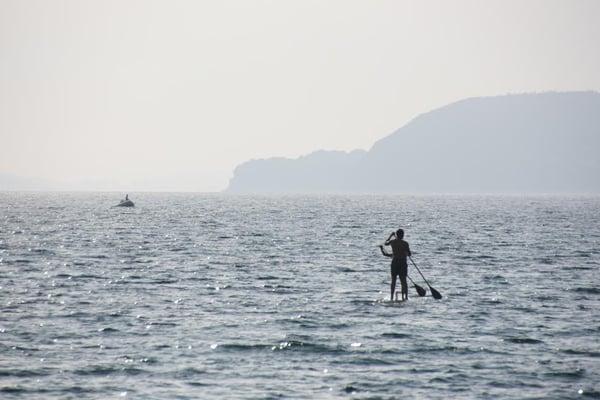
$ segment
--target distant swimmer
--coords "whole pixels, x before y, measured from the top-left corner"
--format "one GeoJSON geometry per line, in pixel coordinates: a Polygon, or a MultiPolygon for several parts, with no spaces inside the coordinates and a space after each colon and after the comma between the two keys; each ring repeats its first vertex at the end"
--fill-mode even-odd
{"type": "Polygon", "coordinates": [[[384,255],[392,258],[391,267],[391,300],[393,301],[396,285],[396,276],[400,277],[402,300],[408,300],[407,273],[408,275],[407,257],[411,257],[411,252],[408,243],[403,240],[404,232],[402,229],[398,229],[396,232],[392,232],[384,244],[392,246],[392,254],[387,253],[382,245],[379,246],[382,253],[384,255]]]}
{"type": "Polygon", "coordinates": [[[128,198],[128,194],[126,194],[125,198],[125,202],[126,201],[130,200],[128,198]]]}

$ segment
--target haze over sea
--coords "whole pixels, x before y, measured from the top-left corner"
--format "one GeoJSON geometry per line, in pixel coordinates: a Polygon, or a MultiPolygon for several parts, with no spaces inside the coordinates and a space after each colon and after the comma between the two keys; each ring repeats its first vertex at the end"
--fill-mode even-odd
{"type": "MultiPolygon", "coordinates": [[[[0,192],[0,398],[109,398],[163,399],[222,398],[462,398],[545,399],[600,397],[600,196],[237,196],[186,194],[131,194],[135,209],[113,208],[119,198],[113,193],[16,193],[0,192]],[[389,260],[381,256],[376,246],[398,227],[404,228],[418,265],[444,299],[420,298],[411,287],[409,302],[389,303],[389,260]]],[[[418,284],[427,287],[412,266],[408,272],[418,284]]]]}

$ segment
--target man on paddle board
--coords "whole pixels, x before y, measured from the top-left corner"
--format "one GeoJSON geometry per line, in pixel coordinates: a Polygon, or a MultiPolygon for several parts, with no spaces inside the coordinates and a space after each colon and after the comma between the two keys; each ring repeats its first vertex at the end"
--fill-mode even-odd
{"type": "Polygon", "coordinates": [[[400,277],[402,300],[408,300],[408,295],[407,276],[408,270],[407,261],[407,257],[411,256],[409,245],[406,241],[403,240],[404,232],[402,229],[398,229],[396,232],[392,232],[384,244],[392,246],[392,254],[386,253],[384,249],[383,245],[379,246],[381,251],[385,256],[392,257],[391,268],[391,273],[392,277],[391,284],[391,300],[393,301],[396,284],[396,276],[400,277]]]}

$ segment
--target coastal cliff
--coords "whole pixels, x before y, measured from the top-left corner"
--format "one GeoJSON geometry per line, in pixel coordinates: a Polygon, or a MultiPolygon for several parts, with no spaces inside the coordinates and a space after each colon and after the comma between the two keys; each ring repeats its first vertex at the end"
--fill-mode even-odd
{"type": "Polygon", "coordinates": [[[400,129],[376,142],[369,151],[358,150],[349,153],[336,151],[318,151],[296,159],[275,158],[248,161],[237,167],[226,191],[233,193],[600,193],[600,92],[580,92],[525,94],[465,99],[418,116],[400,129]]]}

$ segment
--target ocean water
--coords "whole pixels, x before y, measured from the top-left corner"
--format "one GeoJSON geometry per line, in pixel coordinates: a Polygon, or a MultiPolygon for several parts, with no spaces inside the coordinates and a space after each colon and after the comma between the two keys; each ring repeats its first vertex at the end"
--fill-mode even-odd
{"type": "MultiPolygon", "coordinates": [[[[107,193],[0,193],[0,399],[77,399],[93,398],[172,399],[354,398],[361,399],[423,398],[434,399],[551,399],[600,397],[600,197],[588,196],[237,196],[186,194],[134,194],[134,209],[110,207],[118,202],[118,195],[107,193]],[[412,288],[409,302],[389,302],[389,259],[381,256],[376,246],[398,227],[404,227],[416,263],[443,298],[419,297],[412,288]]],[[[408,272],[417,283],[427,288],[413,267],[408,272]]]]}

